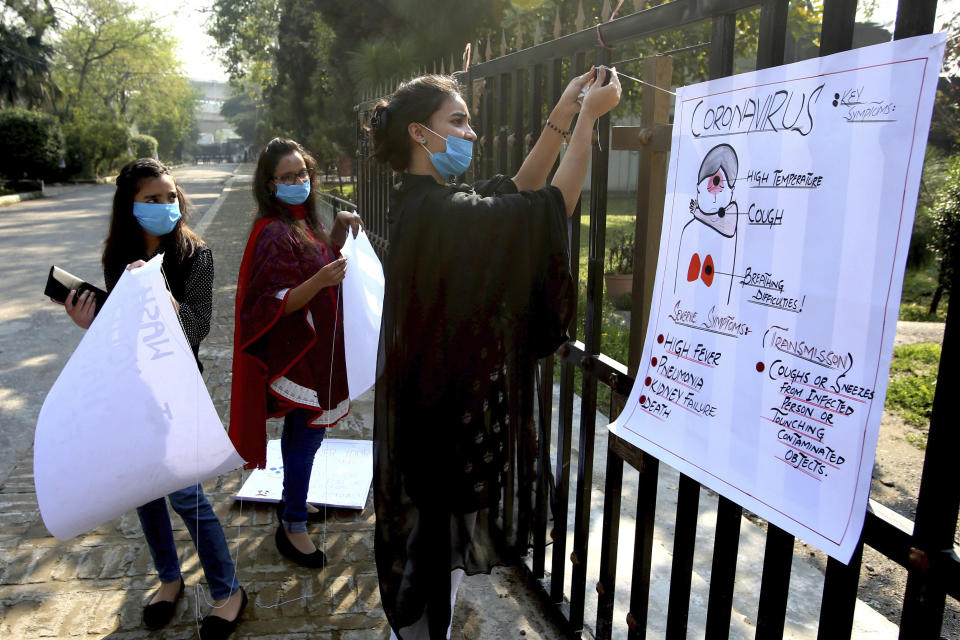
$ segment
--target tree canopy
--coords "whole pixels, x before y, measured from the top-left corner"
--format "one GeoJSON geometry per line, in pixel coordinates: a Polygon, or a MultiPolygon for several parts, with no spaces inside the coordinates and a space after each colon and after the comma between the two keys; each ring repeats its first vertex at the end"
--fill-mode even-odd
{"type": "Polygon", "coordinates": [[[116,0],[83,0],[59,8],[61,24],[53,74],[61,93],[54,109],[65,126],[68,140],[86,139],[91,132],[80,130],[89,126],[99,129],[101,121],[115,122],[128,128],[133,127],[157,139],[160,157],[171,158],[193,125],[196,98],[176,55],[176,40],[150,15],[137,14],[134,4],[116,0]]]}
{"type": "Polygon", "coordinates": [[[50,0],[4,0],[0,23],[0,105],[39,108],[50,102],[56,95],[56,89],[50,80],[50,72],[53,49],[44,39],[44,35],[56,25],[56,16],[50,0]]]}
{"type": "MultiPolygon", "coordinates": [[[[320,163],[329,163],[355,146],[352,107],[362,95],[391,90],[399,80],[426,71],[460,68],[465,43],[480,44],[481,52],[474,51],[473,58],[499,55],[561,34],[567,34],[606,19],[609,9],[602,0],[480,0],[465,5],[447,0],[250,0],[215,0],[209,32],[217,41],[234,84],[243,87],[250,100],[239,99],[227,109],[236,126],[250,130],[254,121],[255,142],[261,144],[274,135],[292,136],[322,157],[320,163]],[[236,110],[243,103],[245,111],[236,110]]],[[[634,57],[686,47],[710,40],[710,25],[705,22],[684,30],[666,33],[619,49],[618,55],[634,57]]],[[[790,23],[796,52],[816,51],[822,10],[819,1],[799,0],[790,4],[790,23]]],[[[706,78],[708,49],[701,47],[676,58],[674,83],[681,84],[706,78]]],[[[755,59],[758,17],[757,12],[738,14],[737,52],[750,66],[755,59]]],[[[633,0],[632,11],[655,3],[633,0]]]]}

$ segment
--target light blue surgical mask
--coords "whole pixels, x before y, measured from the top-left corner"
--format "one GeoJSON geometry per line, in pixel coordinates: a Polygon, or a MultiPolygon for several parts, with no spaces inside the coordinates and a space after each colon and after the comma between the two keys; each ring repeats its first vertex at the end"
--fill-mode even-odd
{"type": "MultiPolygon", "coordinates": [[[[421,142],[421,146],[428,152],[430,161],[441,177],[448,178],[463,174],[471,164],[473,143],[466,139],[449,135],[445,137],[446,145],[446,150],[441,152],[432,152],[421,142]]],[[[436,136],[441,136],[425,125],[421,125],[436,136]]]]}
{"type": "Polygon", "coordinates": [[[133,206],[133,214],[142,228],[149,234],[153,236],[162,236],[172,232],[181,216],[181,212],[178,203],[151,203],[134,201],[133,206]]]}
{"type": "Polygon", "coordinates": [[[276,198],[289,205],[299,205],[306,201],[310,193],[310,182],[308,178],[303,184],[295,184],[291,185],[281,184],[277,184],[276,198]]]}

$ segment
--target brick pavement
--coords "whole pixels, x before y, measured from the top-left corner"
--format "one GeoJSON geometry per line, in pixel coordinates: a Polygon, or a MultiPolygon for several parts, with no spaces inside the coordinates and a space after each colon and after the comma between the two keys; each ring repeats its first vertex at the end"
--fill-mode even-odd
{"type": "MultiPolygon", "coordinates": [[[[196,637],[197,583],[201,585],[199,611],[205,614],[209,597],[193,545],[181,518],[170,512],[187,588],[171,624],[161,632],[149,632],[141,624],[141,609],[158,582],[135,512],[131,512],[84,535],[62,543],[49,535],[41,520],[34,491],[31,452],[20,461],[0,488],[0,638],[108,638],[112,640],[155,637],[175,639],[196,637]]],[[[273,505],[235,503],[229,497],[247,475],[238,470],[203,484],[238,559],[238,573],[251,599],[243,620],[232,638],[254,638],[354,640],[386,637],[386,623],[380,604],[373,554],[373,518],[372,497],[363,511],[330,509],[326,525],[314,525],[311,531],[317,540],[323,539],[330,564],[323,572],[300,569],[280,556],[272,538],[277,525],[273,505]]],[[[214,313],[210,334],[201,347],[206,383],[222,420],[226,424],[229,406],[235,278],[253,215],[249,167],[244,167],[225,194],[221,210],[203,234],[215,256],[214,313]]],[[[358,402],[349,418],[336,427],[336,437],[370,439],[372,432],[370,402],[358,402]]],[[[280,421],[270,421],[270,437],[279,437],[280,421]]]]}

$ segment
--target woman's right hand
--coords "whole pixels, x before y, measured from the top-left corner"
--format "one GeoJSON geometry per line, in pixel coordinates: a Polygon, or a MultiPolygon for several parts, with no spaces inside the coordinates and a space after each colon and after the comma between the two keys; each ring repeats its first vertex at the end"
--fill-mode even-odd
{"type": "Polygon", "coordinates": [[[599,78],[589,88],[584,98],[581,110],[581,117],[587,117],[595,120],[607,113],[619,103],[622,90],[615,68],[599,67],[599,78]],[[602,86],[607,73],[611,74],[609,83],[602,86]]]}
{"type": "Polygon", "coordinates": [[[76,305],[72,302],[77,290],[71,290],[68,294],[64,304],[67,313],[74,322],[81,328],[86,329],[90,327],[94,318],[96,309],[95,296],[92,291],[85,291],[80,295],[76,305]]]}
{"type": "Polygon", "coordinates": [[[321,288],[338,285],[344,279],[346,272],[347,260],[344,256],[322,267],[317,273],[316,277],[321,288]]]}

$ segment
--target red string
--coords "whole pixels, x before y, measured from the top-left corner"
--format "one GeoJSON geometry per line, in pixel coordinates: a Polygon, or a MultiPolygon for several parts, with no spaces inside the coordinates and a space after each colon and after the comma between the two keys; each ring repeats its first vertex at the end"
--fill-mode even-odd
{"type": "MultiPolygon", "coordinates": [[[[614,47],[607,45],[604,41],[601,35],[600,29],[601,23],[598,23],[597,28],[597,35],[599,43],[604,48],[608,50],[613,50],[614,47]]],[[[617,13],[623,4],[624,0],[620,0],[611,15],[607,22],[613,21],[617,13]]]]}

